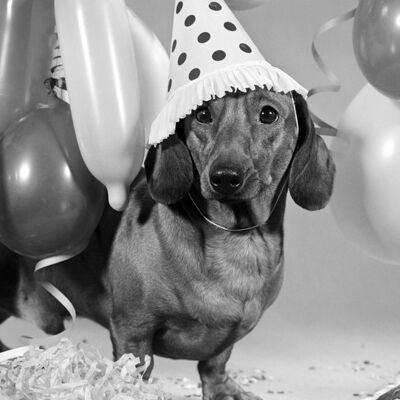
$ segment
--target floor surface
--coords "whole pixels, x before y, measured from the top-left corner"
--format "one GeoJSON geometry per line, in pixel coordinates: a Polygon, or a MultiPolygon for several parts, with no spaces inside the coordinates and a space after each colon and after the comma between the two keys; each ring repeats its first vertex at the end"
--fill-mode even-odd
{"type": "MultiPolygon", "coordinates": [[[[400,374],[400,320],[399,316],[400,292],[400,267],[386,265],[366,257],[342,236],[329,209],[315,213],[305,212],[289,202],[286,224],[286,243],[285,278],[282,290],[276,302],[265,314],[255,330],[236,345],[228,367],[242,384],[266,400],[344,400],[373,398],[376,392],[395,382],[400,374]]],[[[154,376],[159,377],[166,391],[172,393],[174,399],[199,398],[198,379],[195,363],[157,358],[154,376]]],[[[108,331],[87,320],[79,320],[67,335],[74,341],[86,340],[100,349],[107,356],[111,356],[111,346],[108,331]]],[[[11,347],[27,343],[21,341],[21,335],[44,336],[41,331],[27,323],[16,319],[10,319],[0,327],[0,338],[11,347]]]]}
{"type": "MultiPolygon", "coordinates": [[[[400,373],[399,340],[400,331],[385,334],[378,329],[367,329],[354,332],[345,330],[318,328],[314,329],[310,326],[293,325],[271,310],[264,318],[252,334],[237,344],[228,367],[243,386],[267,400],[283,398],[287,400],[343,400],[372,398],[375,393],[395,381],[400,373]]],[[[160,379],[165,391],[172,394],[172,399],[199,398],[198,379],[195,362],[177,361],[157,358],[153,376],[160,379]]],[[[65,334],[75,342],[86,340],[100,349],[107,356],[111,357],[111,344],[106,330],[87,320],[78,320],[75,326],[65,334]]],[[[8,345],[16,346],[26,343],[18,336],[22,334],[42,337],[43,333],[29,324],[15,319],[10,319],[0,328],[0,335],[8,345]]]]}

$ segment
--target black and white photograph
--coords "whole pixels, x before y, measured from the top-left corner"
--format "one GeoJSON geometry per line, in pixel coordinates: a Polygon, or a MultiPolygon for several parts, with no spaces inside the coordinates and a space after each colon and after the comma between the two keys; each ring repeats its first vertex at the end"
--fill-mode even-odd
{"type": "Polygon", "coordinates": [[[400,400],[400,0],[0,0],[0,400],[400,400]]]}

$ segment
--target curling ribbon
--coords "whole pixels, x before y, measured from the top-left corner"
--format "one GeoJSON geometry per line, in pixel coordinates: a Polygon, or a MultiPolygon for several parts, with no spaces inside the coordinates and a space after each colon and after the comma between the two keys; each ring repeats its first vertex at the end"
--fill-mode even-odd
{"type": "MultiPolygon", "coordinates": [[[[62,292],[49,282],[40,282],[41,286],[49,293],[60,303],[63,305],[70,315],[72,319],[72,324],[74,324],[76,320],[76,310],[71,302],[62,292]]],[[[43,269],[68,260],[74,257],[77,254],[72,254],[70,255],[62,255],[51,257],[41,260],[36,264],[34,272],[36,272],[43,269]]],[[[22,356],[29,350],[30,346],[24,346],[18,348],[6,351],[0,353],[0,363],[4,362],[8,360],[22,356]]],[[[27,336],[22,336],[22,338],[30,341],[35,340],[35,341],[40,340],[44,344],[49,341],[53,341],[64,335],[65,329],[64,331],[54,336],[38,339],[27,336]]]]}
{"type": "MultiPolygon", "coordinates": [[[[317,50],[315,42],[322,34],[345,22],[354,18],[357,9],[355,8],[335,18],[329,20],[322,25],[314,35],[311,48],[312,48],[312,53],[314,60],[320,69],[328,79],[330,85],[321,86],[310,89],[307,96],[310,97],[323,92],[337,92],[341,89],[341,84],[338,78],[328,67],[317,50]]],[[[311,116],[315,124],[319,127],[317,130],[320,135],[329,136],[336,136],[337,132],[337,129],[327,123],[311,112],[311,116]]]]}
{"type": "MultiPolygon", "coordinates": [[[[76,319],[76,311],[73,305],[69,299],[58,289],[53,285],[48,282],[41,282],[41,286],[62,304],[65,309],[67,310],[71,317],[74,323],[76,319]]],[[[69,260],[75,256],[75,255],[64,255],[56,256],[48,258],[42,260],[37,263],[35,269],[35,273],[38,271],[50,266],[69,260]]]]}

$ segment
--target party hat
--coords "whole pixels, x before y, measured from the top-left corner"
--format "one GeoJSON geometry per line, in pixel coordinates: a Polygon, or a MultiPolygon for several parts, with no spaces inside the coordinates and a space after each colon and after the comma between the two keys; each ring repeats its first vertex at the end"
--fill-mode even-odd
{"type": "Polygon", "coordinates": [[[166,104],[152,124],[148,146],[156,145],[175,132],[176,123],[182,118],[189,114],[205,101],[218,97],[222,97],[228,92],[253,90],[257,87],[265,87],[276,92],[287,93],[294,90],[306,98],[308,91],[283,71],[267,62],[232,12],[223,0],[212,1],[208,0],[176,0],[171,51],[170,56],[170,78],[168,84],[168,95],[166,104]]]}

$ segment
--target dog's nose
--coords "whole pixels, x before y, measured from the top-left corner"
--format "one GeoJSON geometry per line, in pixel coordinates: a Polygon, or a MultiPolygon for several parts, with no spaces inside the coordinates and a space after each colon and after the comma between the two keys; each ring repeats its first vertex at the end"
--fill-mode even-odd
{"type": "Polygon", "coordinates": [[[227,168],[219,168],[212,171],[210,175],[210,182],[213,188],[218,192],[222,194],[232,194],[238,190],[243,184],[243,179],[242,174],[238,171],[233,169],[227,168]]]}

